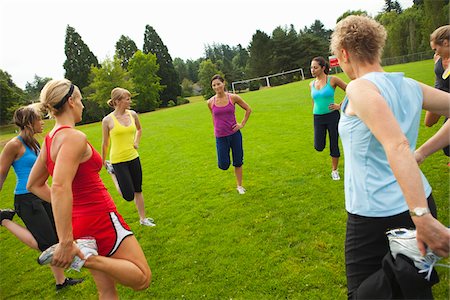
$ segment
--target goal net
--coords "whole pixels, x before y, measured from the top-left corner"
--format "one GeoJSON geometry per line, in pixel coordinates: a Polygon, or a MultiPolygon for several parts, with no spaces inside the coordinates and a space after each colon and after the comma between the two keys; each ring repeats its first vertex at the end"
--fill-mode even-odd
{"type": "Polygon", "coordinates": [[[244,91],[249,91],[258,90],[262,87],[268,87],[280,85],[292,82],[294,81],[305,80],[304,72],[302,68],[286,71],[275,74],[254,78],[232,82],[232,87],[233,93],[244,91]]]}

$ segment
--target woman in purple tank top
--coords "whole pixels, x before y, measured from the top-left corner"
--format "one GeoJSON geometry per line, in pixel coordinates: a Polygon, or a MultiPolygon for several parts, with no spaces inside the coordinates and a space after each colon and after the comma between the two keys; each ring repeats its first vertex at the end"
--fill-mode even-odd
{"type": "Polygon", "coordinates": [[[232,152],[233,162],[237,184],[237,190],[239,194],[245,194],[246,190],[242,185],[242,178],[243,152],[242,137],[240,129],[244,127],[251,113],[251,107],[238,95],[225,92],[225,81],[221,75],[214,75],[211,80],[212,87],[216,94],[208,100],[208,106],[211,111],[212,115],[216,140],[216,145],[218,160],[218,167],[223,170],[227,170],[230,165],[230,148],[232,152]],[[235,115],[235,104],[238,104],[241,108],[245,110],[245,115],[241,123],[237,123],[235,115]]]}

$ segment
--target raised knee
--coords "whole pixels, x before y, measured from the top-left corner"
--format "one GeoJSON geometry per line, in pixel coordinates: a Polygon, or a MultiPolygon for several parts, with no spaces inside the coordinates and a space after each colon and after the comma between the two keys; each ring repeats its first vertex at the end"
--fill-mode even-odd
{"type": "Polygon", "coordinates": [[[126,194],[123,194],[122,198],[123,197],[126,201],[133,201],[134,199],[134,193],[130,193],[126,194]]]}
{"type": "Polygon", "coordinates": [[[322,152],[323,151],[325,147],[323,146],[324,147],[319,147],[315,146],[315,150],[319,152],[322,152]]]}
{"type": "Polygon", "coordinates": [[[132,288],[137,291],[143,290],[148,289],[151,283],[151,278],[152,276],[151,271],[147,274],[142,274],[142,276],[135,286],[132,288]]]}
{"type": "Polygon", "coordinates": [[[222,170],[228,170],[230,165],[231,164],[219,164],[218,167],[222,170]]]}

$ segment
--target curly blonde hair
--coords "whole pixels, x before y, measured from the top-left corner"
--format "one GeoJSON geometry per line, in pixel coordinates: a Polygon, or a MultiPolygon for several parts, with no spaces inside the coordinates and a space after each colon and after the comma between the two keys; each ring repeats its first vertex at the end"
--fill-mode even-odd
{"type": "Polygon", "coordinates": [[[331,37],[330,51],[336,55],[341,49],[345,49],[352,54],[353,57],[362,62],[373,63],[380,62],[387,35],[385,28],[379,23],[370,17],[351,15],[340,21],[337,25],[331,37]]]}
{"type": "Polygon", "coordinates": [[[107,103],[110,107],[115,108],[118,102],[127,96],[130,96],[131,98],[131,93],[127,90],[123,88],[117,87],[118,88],[114,88],[111,92],[111,99],[108,100],[107,103]]]}

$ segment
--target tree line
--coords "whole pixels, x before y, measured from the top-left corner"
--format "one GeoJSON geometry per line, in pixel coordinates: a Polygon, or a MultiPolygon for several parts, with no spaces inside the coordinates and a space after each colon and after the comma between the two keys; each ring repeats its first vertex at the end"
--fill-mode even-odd
{"type": "MultiPolygon", "coordinates": [[[[101,64],[73,27],[67,26],[64,51],[67,58],[64,63],[65,77],[82,89],[85,108],[83,122],[88,123],[98,121],[111,110],[106,104],[112,89],[118,86],[128,89],[132,94],[136,112],[147,112],[162,107],[168,107],[188,103],[185,98],[200,93],[206,100],[214,94],[210,85],[210,78],[216,73],[224,76],[228,84],[234,81],[264,76],[299,68],[309,71],[310,59],[316,56],[329,57],[329,40],[333,30],[326,29],[319,19],[312,24],[297,31],[293,25],[276,27],[270,35],[258,29],[253,35],[250,44],[246,48],[241,45],[231,46],[223,44],[205,45],[204,56],[194,60],[172,59],[167,48],[152,26],[146,25],[142,51],[130,37],[122,35],[115,45],[115,54],[113,58],[106,57],[101,64]]],[[[383,57],[395,57],[430,50],[429,36],[437,27],[447,24],[449,16],[449,0],[413,0],[413,7],[403,10],[398,1],[385,0],[385,6],[374,18],[386,27],[388,34],[383,57]]],[[[18,106],[37,101],[41,88],[52,78],[35,76],[33,82],[26,82],[25,91],[16,86],[7,72],[0,69],[0,124],[11,123],[12,114],[18,106]]],[[[275,79],[272,85],[282,84],[299,78],[280,77],[275,79]]],[[[364,11],[349,11],[339,17],[336,22],[352,14],[368,14],[364,11]]],[[[263,83],[254,82],[248,87],[252,90],[260,88],[263,83]]]]}

